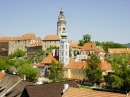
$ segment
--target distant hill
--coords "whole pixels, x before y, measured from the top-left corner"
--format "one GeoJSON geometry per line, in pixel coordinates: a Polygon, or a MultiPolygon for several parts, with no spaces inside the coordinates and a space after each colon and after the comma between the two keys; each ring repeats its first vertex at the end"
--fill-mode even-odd
{"type": "Polygon", "coordinates": [[[128,44],[122,44],[125,45],[129,47],[130,47],[130,43],[126,43],[128,44]]]}

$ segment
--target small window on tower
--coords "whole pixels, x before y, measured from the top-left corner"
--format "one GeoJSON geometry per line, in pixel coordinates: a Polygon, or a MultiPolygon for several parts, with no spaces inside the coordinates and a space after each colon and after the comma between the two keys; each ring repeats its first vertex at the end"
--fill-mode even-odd
{"type": "Polygon", "coordinates": [[[59,31],[61,31],[61,28],[59,28],[59,31]]]}

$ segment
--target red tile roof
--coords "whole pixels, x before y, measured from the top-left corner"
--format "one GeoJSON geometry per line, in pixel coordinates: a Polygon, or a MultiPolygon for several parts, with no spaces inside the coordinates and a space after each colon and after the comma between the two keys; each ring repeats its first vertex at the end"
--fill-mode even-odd
{"type": "MultiPolygon", "coordinates": [[[[18,40],[31,40],[36,38],[35,34],[31,33],[32,34],[24,34],[23,36],[11,37],[0,37],[0,41],[5,41],[18,40]]],[[[39,38],[38,37],[38,39],[39,39],[39,38]]]]}
{"type": "Polygon", "coordinates": [[[53,53],[50,53],[47,58],[43,59],[39,64],[36,65],[39,66],[44,66],[46,64],[51,64],[53,60],[57,63],[58,63],[58,60],[51,54],[53,53]]]}
{"type": "Polygon", "coordinates": [[[87,67],[87,63],[85,62],[71,62],[64,67],[64,68],[75,69],[81,69],[85,67],[87,67]]]}
{"type": "Polygon", "coordinates": [[[59,36],[57,35],[49,35],[45,36],[46,37],[42,40],[60,40],[59,36]]]}
{"type": "Polygon", "coordinates": [[[101,52],[99,51],[104,52],[103,48],[99,46],[96,46],[96,43],[92,42],[94,43],[85,43],[83,47],[82,46],[82,50],[91,51],[96,51],[101,52]]]}
{"type": "Polygon", "coordinates": [[[106,70],[104,71],[111,70],[112,70],[112,65],[106,61],[101,61],[101,63],[99,65],[101,69],[102,70],[106,70]]]}
{"type": "Polygon", "coordinates": [[[95,50],[93,51],[97,50],[96,43],[85,43],[83,47],[82,46],[82,50],[95,50]]]}
{"type": "Polygon", "coordinates": [[[31,33],[27,34],[24,34],[23,36],[25,40],[30,40],[36,38],[35,34],[31,33]]]}
{"type": "Polygon", "coordinates": [[[130,48],[108,48],[108,52],[110,53],[117,54],[126,53],[130,53],[130,48]]]}

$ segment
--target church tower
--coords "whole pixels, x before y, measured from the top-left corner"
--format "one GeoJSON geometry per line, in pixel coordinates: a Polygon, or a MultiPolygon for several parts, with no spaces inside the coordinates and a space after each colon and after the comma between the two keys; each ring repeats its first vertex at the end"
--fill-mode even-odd
{"type": "Polygon", "coordinates": [[[66,28],[66,23],[64,13],[62,9],[62,6],[60,12],[60,13],[58,17],[57,28],[57,34],[61,40],[61,35],[63,31],[63,28],[67,29],[66,28]]]}
{"type": "Polygon", "coordinates": [[[59,46],[59,61],[61,61],[64,65],[65,67],[69,62],[69,43],[67,39],[67,36],[65,28],[64,27],[62,31],[63,31],[61,34],[61,38],[59,46]]]}

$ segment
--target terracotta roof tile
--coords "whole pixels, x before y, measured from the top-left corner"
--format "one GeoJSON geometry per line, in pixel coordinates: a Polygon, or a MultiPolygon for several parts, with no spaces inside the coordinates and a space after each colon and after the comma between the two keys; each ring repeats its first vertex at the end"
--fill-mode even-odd
{"type": "Polygon", "coordinates": [[[24,34],[23,36],[25,40],[30,40],[36,38],[35,34],[31,33],[27,34],[24,34]]]}
{"type": "Polygon", "coordinates": [[[98,91],[86,89],[82,89],[70,87],[63,95],[62,97],[124,97],[127,95],[125,94],[111,92],[98,91]]]}
{"type": "Polygon", "coordinates": [[[4,77],[5,75],[5,73],[0,73],[0,79],[4,77]]]}
{"type": "Polygon", "coordinates": [[[108,51],[110,53],[116,54],[125,53],[130,53],[130,48],[109,48],[108,51]]]}
{"type": "Polygon", "coordinates": [[[57,63],[58,63],[58,60],[51,54],[53,53],[50,53],[47,58],[43,59],[39,64],[36,65],[39,66],[44,66],[46,64],[51,64],[53,60],[57,63]]]}
{"type": "Polygon", "coordinates": [[[64,67],[64,68],[77,69],[81,69],[85,67],[87,67],[87,63],[85,62],[71,62],[64,67]]]}
{"type": "Polygon", "coordinates": [[[57,35],[48,35],[42,40],[60,40],[59,36],[57,35]]]}
{"type": "Polygon", "coordinates": [[[85,43],[83,47],[82,46],[82,50],[96,50],[97,49],[96,44],[97,43],[85,43]]]}
{"type": "Polygon", "coordinates": [[[109,70],[112,70],[112,65],[106,61],[101,61],[101,63],[99,65],[102,71],[103,70],[107,70],[105,71],[109,70]]]}
{"type": "Polygon", "coordinates": [[[94,43],[85,43],[83,47],[82,46],[82,50],[92,51],[96,51],[100,52],[100,51],[104,52],[103,48],[99,46],[96,46],[96,43],[92,42],[94,43]]]}
{"type": "MultiPolygon", "coordinates": [[[[31,33],[33,34],[24,34],[23,36],[11,37],[0,37],[0,41],[5,41],[18,40],[30,40],[35,39],[35,34],[31,33]]],[[[38,39],[39,39],[39,38],[38,37],[38,39]]]]}

